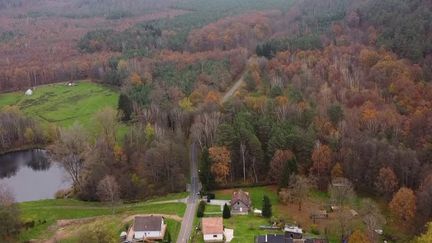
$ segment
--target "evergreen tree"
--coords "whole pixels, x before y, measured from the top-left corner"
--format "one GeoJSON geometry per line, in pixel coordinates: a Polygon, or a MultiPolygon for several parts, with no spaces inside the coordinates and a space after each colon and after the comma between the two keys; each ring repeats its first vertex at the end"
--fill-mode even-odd
{"type": "Polygon", "coordinates": [[[231,216],[230,209],[226,203],[225,202],[223,209],[223,218],[226,219],[230,218],[231,216]]]}
{"type": "Polygon", "coordinates": [[[214,185],[214,178],[212,173],[211,172],[211,160],[209,156],[208,150],[209,149],[205,148],[201,156],[201,160],[199,173],[199,177],[202,184],[202,191],[204,195],[207,191],[212,189],[214,185]]]}
{"type": "Polygon", "coordinates": [[[289,185],[290,177],[291,175],[296,173],[297,171],[297,162],[295,158],[292,159],[286,162],[283,170],[282,177],[278,184],[279,188],[284,188],[288,186],[289,185]]]}
{"type": "Polygon", "coordinates": [[[268,196],[264,195],[263,198],[262,215],[263,217],[270,218],[272,215],[272,206],[270,200],[268,196]]]}
{"type": "Polygon", "coordinates": [[[118,104],[118,110],[122,111],[122,115],[121,120],[125,122],[130,120],[132,115],[133,109],[132,103],[128,96],[124,94],[120,94],[118,104]]]}
{"type": "Polygon", "coordinates": [[[204,216],[205,209],[206,203],[207,202],[201,201],[200,202],[198,206],[197,213],[197,217],[200,218],[204,216]]]}

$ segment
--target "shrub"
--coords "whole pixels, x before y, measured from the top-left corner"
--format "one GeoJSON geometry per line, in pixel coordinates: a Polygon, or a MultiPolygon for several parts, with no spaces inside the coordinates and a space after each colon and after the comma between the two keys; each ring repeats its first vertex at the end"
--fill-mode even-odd
{"type": "Polygon", "coordinates": [[[320,233],[319,229],[318,229],[316,224],[312,224],[310,227],[310,232],[315,235],[320,235],[320,233]]]}
{"type": "Polygon", "coordinates": [[[268,218],[270,218],[272,215],[272,207],[269,197],[265,195],[264,197],[263,195],[263,201],[262,212],[262,216],[268,218]]]}
{"type": "Polygon", "coordinates": [[[200,201],[199,205],[198,206],[197,213],[197,217],[201,218],[202,216],[203,218],[205,210],[206,202],[204,201],[200,201]]]}

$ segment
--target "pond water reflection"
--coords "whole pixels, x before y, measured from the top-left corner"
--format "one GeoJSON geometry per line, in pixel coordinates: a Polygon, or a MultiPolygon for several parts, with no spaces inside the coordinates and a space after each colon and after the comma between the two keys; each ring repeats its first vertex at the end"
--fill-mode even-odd
{"type": "Polygon", "coordinates": [[[29,201],[44,199],[53,198],[56,191],[67,188],[70,184],[66,179],[64,171],[58,164],[50,161],[45,151],[43,150],[36,149],[34,150],[30,150],[10,153],[0,156],[0,183],[3,183],[9,186],[13,191],[18,202],[29,201]]]}

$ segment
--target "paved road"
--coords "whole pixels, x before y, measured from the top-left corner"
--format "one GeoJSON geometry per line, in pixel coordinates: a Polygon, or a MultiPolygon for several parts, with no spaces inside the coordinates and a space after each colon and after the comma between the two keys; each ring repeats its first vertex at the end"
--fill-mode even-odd
{"type": "Polygon", "coordinates": [[[190,163],[191,175],[190,194],[187,200],[187,206],[185,214],[183,218],[181,227],[180,232],[178,236],[177,243],[187,243],[190,238],[192,230],[197,206],[198,202],[198,198],[197,194],[199,191],[199,182],[197,165],[196,156],[196,147],[195,143],[192,143],[190,149],[190,163]]]}

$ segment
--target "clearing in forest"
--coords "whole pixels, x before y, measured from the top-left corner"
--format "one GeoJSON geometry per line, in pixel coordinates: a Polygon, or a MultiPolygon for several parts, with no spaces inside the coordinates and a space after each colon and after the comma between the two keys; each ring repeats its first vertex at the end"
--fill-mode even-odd
{"type": "Polygon", "coordinates": [[[111,107],[116,108],[119,96],[118,92],[108,87],[90,82],[82,81],[72,86],[65,85],[65,83],[61,83],[39,86],[34,89],[32,96],[26,96],[23,91],[14,92],[10,93],[0,94],[0,109],[7,105],[16,105],[23,113],[49,123],[54,123],[61,126],[69,126],[77,121],[87,127],[91,125],[92,116],[99,110],[105,107],[111,107]]]}

